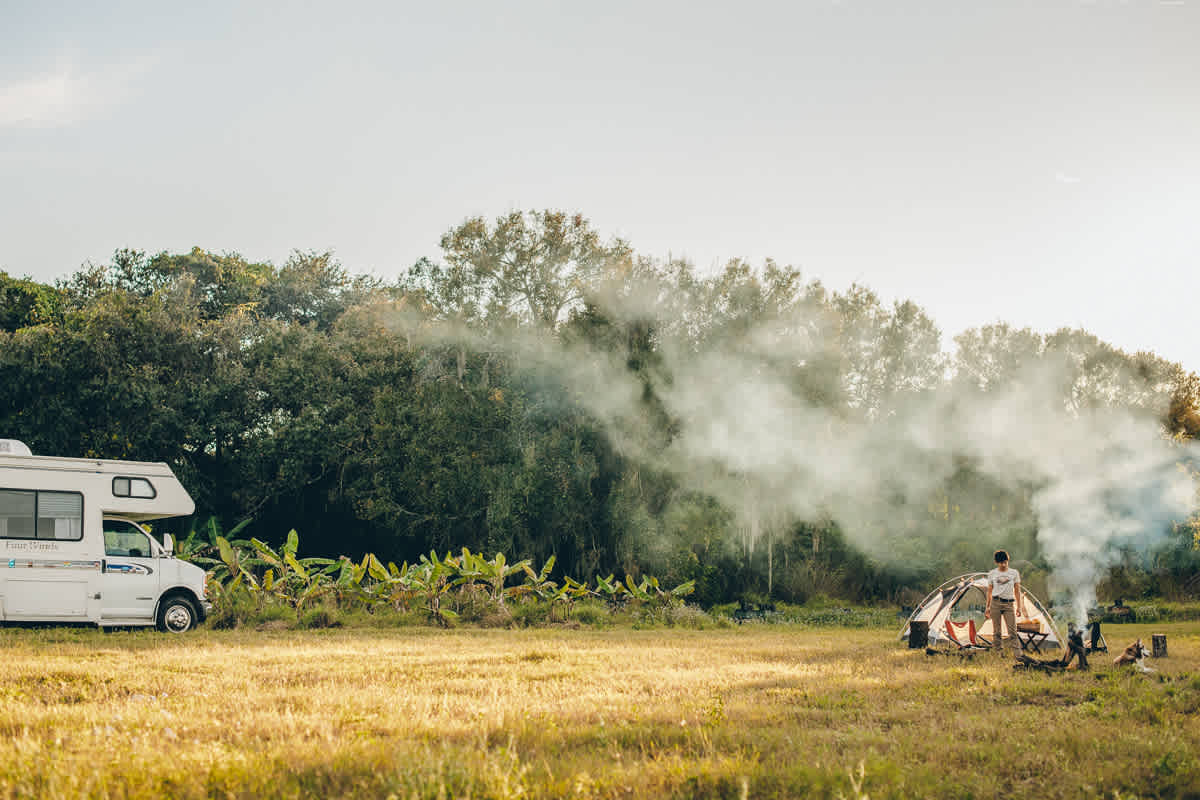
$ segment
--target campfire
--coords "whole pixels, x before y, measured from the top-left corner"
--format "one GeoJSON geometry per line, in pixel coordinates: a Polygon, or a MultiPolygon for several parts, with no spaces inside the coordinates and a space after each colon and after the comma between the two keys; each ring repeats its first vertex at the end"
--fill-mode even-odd
{"type": "Polygon", "coordinates": [[[1088,626],[1089,635],[1086,644],[1084,638],[1084,629],[1077,628],[1073,622],[1068,624],[1067,646],[1063,656],[1058,659],[1036,659],[1023,653],[1017,659],[1016,669],[1040,669],[1050,673],[1067,669],[1073,660],[1078,659],[1077,670],[1090,670],[1087,658],[1088,653],[1107,652],[1100,629],[1100,624],[1097,620],[1088,626]]]}

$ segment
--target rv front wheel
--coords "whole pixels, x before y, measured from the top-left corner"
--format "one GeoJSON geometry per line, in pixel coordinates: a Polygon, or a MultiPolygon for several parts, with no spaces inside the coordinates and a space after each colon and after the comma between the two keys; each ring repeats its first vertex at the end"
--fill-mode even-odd
{"type": "Polygon", "coordinates": [[[183,633],[195,626],[196,614],[194,607],[190,601],[184,597],[174,596],[163,601],[160,606],[157,621],[158,629],[163,632],[174,633],[183,633]]]}

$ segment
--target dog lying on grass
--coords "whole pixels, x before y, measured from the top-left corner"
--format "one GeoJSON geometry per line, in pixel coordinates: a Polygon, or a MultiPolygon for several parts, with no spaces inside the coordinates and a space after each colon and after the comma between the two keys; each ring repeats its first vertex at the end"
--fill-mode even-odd
{"type": "Polygon", "coordinates": [[[1114,660],[1114,665],[1119,667],[1133,664],[1140,672],[1154,672],[1152,668],[1145,666],[1144,660],[1150,653],[1139,638],[1124,649],[1114,660]]]}

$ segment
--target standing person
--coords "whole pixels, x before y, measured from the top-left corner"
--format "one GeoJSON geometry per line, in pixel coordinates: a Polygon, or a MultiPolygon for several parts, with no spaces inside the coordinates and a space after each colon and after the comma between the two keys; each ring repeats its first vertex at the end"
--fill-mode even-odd
{"type": "Polygon", "coordinates": [[[1001,620],[1003,620],[1009,634],[1014,642],[1014,654],[1019,655],[1022,649],[1021,642],[1016,630],[1016,616],[1024,616],[1023,599],[1020,587],[1020,576],[1017,570],[1009,567],[1009,555],[1004,549],[995,550],[994,557],[996,567],[989,572],[987,577],[988,585],[986,596],[985,616],[991,618],[993,629],[993,647],[998,652],[1002,652],[1001,620]]]}

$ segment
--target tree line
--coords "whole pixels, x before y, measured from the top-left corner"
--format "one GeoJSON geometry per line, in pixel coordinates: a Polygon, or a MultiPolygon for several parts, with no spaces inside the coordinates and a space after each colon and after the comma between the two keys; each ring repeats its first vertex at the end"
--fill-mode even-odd
{"type": "MultiPolygon", "coordinates": [[[[819,594],[858,600],[894,599],[948,570],[985,564],[989,546],[979,529],[997,529],[1037,566],[1036,521],[1026,487],[996,483],[965,460],[916,507],[910,501],[879,525],[893,529],[892,547],[920,546],[919,558],[881,559],[856,544],[835,517],[772,508],[773,485],[750,482],[728,462],[685,475],[662,457],[697,420],[666,400],[696,363],[770,378],[806,415],[818,410],[834,429],[883,429],[899,410],[948,390],[987,395],[1024,378],[1033,365],[1054,365],[1052,391],[1067,412],[1124,406],[1155,417],[1164,436],[1186,441],[1200,435],[1200,378],[1153,353],[1127,353],[1080,329],[1045,334],[997,323],[965,331],[947,353],[934,320],[913,300],[886,303],[864,285],[834,292],[786,265],[735,260],[709,275],[684,261],[649,258],[618,238],[604,239],[582,215],[545,211],[466,220],[442,236],[439,257],[421,259],[394,282],[348,272],[330,253],[296,252],[281,265],[196,248],[185,254],[119,250],[107,264],[88,264],[53,286],[0,273],[0,433],[26,441],[36,453],[169,462],[196,499],[198,514],[231,523],[248,518],[253,536],[278,545],[294,527],[317,555],[416,561],[423,553],[468,550],[556,564],[567,575],[659,576],[670,586],[694,580],[696,599],[709,605],[751,595],[797,601],[819,594]],[[749,515],[729,499],[737,495],[756,509],[749,515]]],[[[1170,553],[1151,564],[1130,561],[1124,577],[1142,591],[1195,592],[1193,534],[1183,526],[1170,553]]]]}

